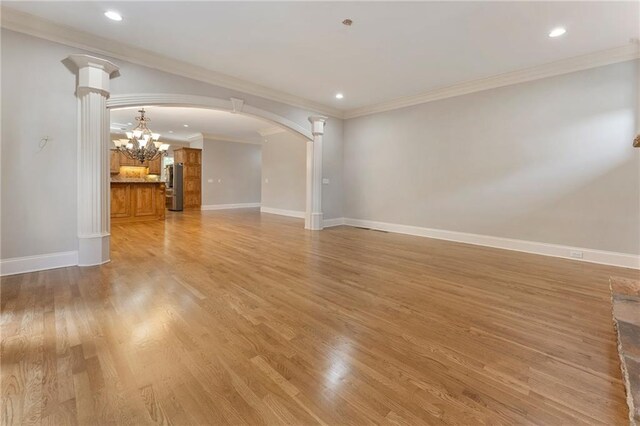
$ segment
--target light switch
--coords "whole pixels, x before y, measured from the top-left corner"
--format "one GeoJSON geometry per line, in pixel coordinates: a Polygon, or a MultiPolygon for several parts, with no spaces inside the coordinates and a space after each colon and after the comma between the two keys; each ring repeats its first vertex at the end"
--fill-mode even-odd
{"type": "Polygon", "coordinates": [[[213,183],[213,179],[210,178],[206,181],[208,181],[208,183],[213,183]]]}
{"type": "Polygon", "coordinates": [[[328,178],[323,178],[322,180],[322,184],[327,185],[330,183],[330,179],[328,178]]]}
{"type": "Polygon", "coordinates": [[[218,183],[222,183],[222,179],[218,179],[218,183]]]}
{"type": "Polygon", "coordinates": [[[266,179],[265,177],[264,182],[268,184],[269,183],[269,179],[267,177],[266,179]]]}

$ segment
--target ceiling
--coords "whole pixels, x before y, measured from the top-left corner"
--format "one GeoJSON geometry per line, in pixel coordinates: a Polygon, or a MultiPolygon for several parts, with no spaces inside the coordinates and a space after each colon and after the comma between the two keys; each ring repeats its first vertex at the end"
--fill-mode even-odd
{"type": "Polygon", "coordinates": [[[631,38],[639,38],[640,2],[360,2],[104,2],[13,2],[3,1],[3,5],[90,33],[134,46],[341,110],[349,110],[452,85],[628,44],[631,38]],[[120,22],[109,21],[102,14],[107,10],[117,10],[125,18],[120,22]],[[548,38],[549,31],[558,26],[566,27],[567,33],[559,38],[548,38]],[[354,21],[350,28],[341,23],[346,17],[354,21]],[[344,92],[344,100],[335,99],[336,92],[344,92]]]}
{"type": "MultiPolygon", "coordinates": [[[[169,139],[179,141],[187,141],[191,137],[196,136],[200,133],[213,137],[235,141],[241,141],[255,143],[261,143],[263,139],[258,132],[265,129],[274,130],[274,124],[263,120],[239,114],[223,111],[196,108],[149,106],[145,106],[145,116],[149,119],[148,126],[153,132],[161,134],[161,140],[169,139]],[[185,123],[189,127],[184,127],[185,123]]],[[[141,107],[112,109],[110,113],[111,133],[118,133],[130,130],[137,125],[135,118],[140,115],[138,111],[141,107]]]]}

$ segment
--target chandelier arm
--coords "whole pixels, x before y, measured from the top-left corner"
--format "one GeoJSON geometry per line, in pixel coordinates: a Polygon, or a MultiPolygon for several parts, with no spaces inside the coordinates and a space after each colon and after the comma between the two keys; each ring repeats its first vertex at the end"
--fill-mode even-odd
{"type": "Polygon", "coordinates": [[[145,111],[143,107],[140,111],[140,116],[135,118],[138,124],[130,133],[127,133],[128,143],[117,145],[117,150],[122,153],[131,160],[138,161],[142,164],[146,161],[152,161],[164,155],[167,150],[161,150],[156,144],[160,134],[155,134],[148,128],[146,123],[150,121],[145,115],[145,111]],[[144,144],[140,142],[144,140],[144,144]],[[127,145],[131,145],[130,149],[127,145]]]}

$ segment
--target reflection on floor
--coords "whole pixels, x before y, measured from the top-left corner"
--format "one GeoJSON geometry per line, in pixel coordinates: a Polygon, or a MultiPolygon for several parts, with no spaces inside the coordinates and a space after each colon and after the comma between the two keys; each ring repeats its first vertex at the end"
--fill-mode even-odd
{"type": "Polygon", "coordinates": [[[165,221],[118,225],[112,230],[112,262],[100,267],[63,269],[2,278],[2,424],[42,421],[49,424],[151,424],[361,424],[384,423],[424,424],[535,423],[540,424],[625,423],[627,414],[611,316],[608,276],[637,277],[637,271],[395,234],[339,226],[316,233],[303,230],[302,220],[259,213],[255,210],[170,213],[165,221]]]}

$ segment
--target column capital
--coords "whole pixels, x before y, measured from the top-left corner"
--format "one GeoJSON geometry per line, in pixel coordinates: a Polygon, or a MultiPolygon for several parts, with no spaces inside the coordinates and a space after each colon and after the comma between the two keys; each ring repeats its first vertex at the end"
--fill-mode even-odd
{"type": "Polygon", "coordinates": [[[76,66],[78,70],[77,93],[80,94],[84,92],[99,92],[106,96],[109,96],[109,81],[112,76],[116,77],[119,67],[107,60],[83,54],[72,54],[66,59],[76,66]]]}
{"type": "Polygon", "coordinates": [[[312,126],[312,133],[314,136],[319,135],[323,135],[324,133],[324,127],[328,118],[328,117],[324,116],[314,115],[315,116],[311,116],[308,118],[312,126]]]}

